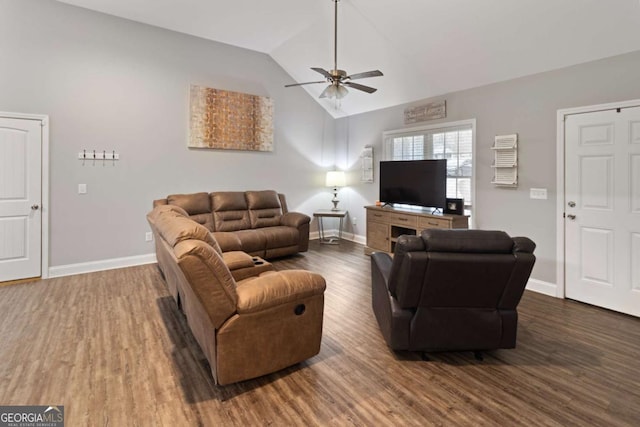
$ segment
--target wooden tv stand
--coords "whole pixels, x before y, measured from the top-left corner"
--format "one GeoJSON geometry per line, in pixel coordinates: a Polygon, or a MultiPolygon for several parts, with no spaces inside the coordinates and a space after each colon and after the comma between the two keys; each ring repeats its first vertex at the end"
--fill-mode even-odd
{"type": "Polygon", "coordinates": [[[365,206],[366,212],[366,227],[367,231],[365,253],[368,255],[375,251],[393,252],[397,238],[401,235],[419,235],[423,230],[431,228],[442,228],[446,229],[459,228],[464,229],[468,228],[468,216],[445,214],[432,214],[420,210],[373,206],[365,206]]]}

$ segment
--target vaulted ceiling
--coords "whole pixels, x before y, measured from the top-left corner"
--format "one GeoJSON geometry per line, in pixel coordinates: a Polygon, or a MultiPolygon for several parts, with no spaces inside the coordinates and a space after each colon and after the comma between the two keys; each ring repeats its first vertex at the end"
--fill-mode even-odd
{"type": "MultiPolygon", "coordinates": [[[[305,90],[334,117],[356,114],[501,81],[640,50],[640,0],[340,0],[338,23],[338,66],[350,74],[376,69],[382,70],[384,76],[357,81],[379,89],[372,95],[353,90],[337,104],[335,100],[317,99],[326,85],[320,84],[286,89],[305,90]]],[[[271,56],[291,77],[291,83],[322,80],[310,67],[333,68],[333,0],[57,0],[62,2],[152,25],[265,53],[271,56]]]]}

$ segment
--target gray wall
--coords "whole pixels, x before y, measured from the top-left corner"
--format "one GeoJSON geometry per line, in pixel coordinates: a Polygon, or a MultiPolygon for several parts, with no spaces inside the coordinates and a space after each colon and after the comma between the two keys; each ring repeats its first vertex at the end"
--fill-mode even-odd
{"type": "Polygon", "coordinates": [[[274,189],[286,194],[290,208],[309,213],[329,203],[330,196],[323,186],[324,170],[335,162],[334,121],[303,89],[284,89],[284,84],[293,81],[269,56],[93,12],[51,1],[0,0],[0,111],[49,114],[50,121],[50,266],[57,266],[154,253],[153,245],[143,239],[148,228],[145,217],[153,200],[172,193],[223,190],[274,189]],[[186,149],[189,84],[194,84],[272,97],[275,104],[275,151],[268,153],[186,149]],[[115,150],[121,154],[120,162],[80,162],[76,154],[83,150],[115,150]],[[77,193],[78,183],[87,183],[88,193],[82,196],[77,193]]]}
{"type": "MultiPolygon", "coordinates": [[[[439,98],[447,101],[447,119],[425,122],[426,124],[476,118],[476,183],[475,218],[476,228],[504,230],[513,235],[529,235],[537,244],[537,261],[532,278],[555,284],[556,254],[556,114],[558,109],[613,102],[640,98],[640,51],[629,54],[558,70],[450,94],[416,103],[416,106],[439,98]],[[519,133],[519,184],[517,189],[498,188],[491,184],[493,154],[490,149],[495,135],[519,133]],[[533,188],[548,188],[548,200],[533,200],[529,198],[529,189],[533,188]]],[[[403,111],[409,104],[340,119],[336,127],[339,142],[343,144],[343,152],[337,154],[342,166],[350,168],[349,187],[341,192],[344,206],[357,221],[355,226],[350,225],[356,234],[365,234],[363,205],[370,204],[378,198],[378,168],[374,185],[360,183],[358,172],[359,164],[358,157],[364,145],[373,144],[376,163],[381,158],[383,131],[403,128],[403,111]]]]}
{"type": "MultiPolygon", "coordinates": [[[[304,90],[282,88],[293,80],[266,55],[96,13],[51,1],[0,0],[0,111],[49,114],[51,120],[50,195],[50,265],[57,266],[153,253],[153,246],[143,240],[148,227],[144,218],[153,199],[180,192],[273,188],[286,194],[291,208],[310,214],[317,208],[328,208],[331,196],[323,186],[324,171],[334,165],[349,169],[349,187],[340,190],[341,207],[350,211],[348,230],[361,239],[366,234],[363,207],[378,199],[378,181],[372,184],[359,183],[359,154],[366,144],[374,145],[375,161],[380,160],[382,131],[403,128],[403,105],[334,121],[304,90]],[[259,153],[187,149],[188,89],[191,83],[271,97],[275,100],[275,152],[259,153]],[[81,149],[116,150],[122,155],[119,163],[83,163],[75,159],[81,149]],[[88,184],[87,195],[77,195],[78,183],[88,184]]],[[[538,245],[538,261],[532,277],[555,283],[556,110],[563,108],[640,98],[640,51],[600,61],[442,96],[447,102],[447,121],[477,118],[476,151],[476,227],[530,236],[538,245]],[[493,136],[508,133],[519,133],[520,183],[517,189],[497,188],[490,184],[493,136]],[[530,187],[548,188],[549,200],[531,200],[528,196],[530,187]]]]}

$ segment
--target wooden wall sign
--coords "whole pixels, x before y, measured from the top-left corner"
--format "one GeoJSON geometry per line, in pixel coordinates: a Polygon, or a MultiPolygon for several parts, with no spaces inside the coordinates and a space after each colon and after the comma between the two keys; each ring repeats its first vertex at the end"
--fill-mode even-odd
{"type": "Polygon", "coordinates": [[[420,106],[406,108],[404,112],[404,124],[410,124],[430,120],[445,118],[446,116],[446,101],[441,101],[435,102],[420,106]]]}

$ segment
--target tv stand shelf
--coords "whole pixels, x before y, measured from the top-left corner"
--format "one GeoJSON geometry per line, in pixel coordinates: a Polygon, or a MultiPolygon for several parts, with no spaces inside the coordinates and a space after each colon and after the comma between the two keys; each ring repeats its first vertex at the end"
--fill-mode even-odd
{"type": "Polygon", "coordinates": [[[419,235],[423,230],[431,228],[442,228],[446,229],[459,228],[468,229],[468,216],[461,215],[439,214],[428,213],[420,210],[375,206],[365,206],[367,217],[366,221],[367,235],[365,250],[366,255],[376,251],[393,252],[398,238],[402,235],[419,235]]]}

